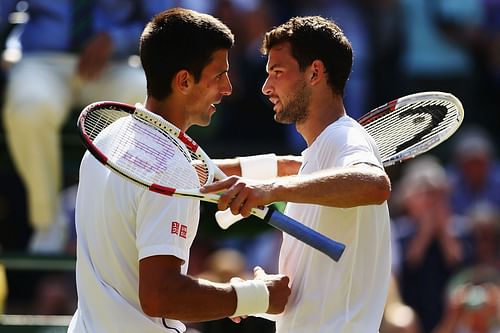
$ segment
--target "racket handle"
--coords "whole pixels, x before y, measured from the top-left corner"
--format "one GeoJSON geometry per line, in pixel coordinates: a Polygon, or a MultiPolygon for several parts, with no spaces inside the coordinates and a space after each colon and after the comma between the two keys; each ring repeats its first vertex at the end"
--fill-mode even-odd
{"type": "MultiPolygon", "coordinates": [[[[218,224],[222,229],[226,229],[228,228],[235,223],[244,218],[241,214],[233,215],[229,208],[223,211],[218,211],[215,213],[215,217],[218,224]]],[[[266,207],[262,209],[254,209],[252,210],[252,214],[259,217],[259,218],[264,219],[268,211],[268,207],[266,207]]]]}
{"type": "Polygon", "coordinates": [[[345,245],[330,238],[316,231],[278,211],[271,208],[265,218],[264,221],[276,228],[290,235],[327,255],[335,261],[338,261],[342,255],[345,249],[345,245]]]}
{"type": "MultiPolygon", "coordinates": [[[[265,207],[262,209],[256,209],[252,210],[252,214],[260,217],[263,221],[280,230],[294,237],[308,245],[322,252],[330,257],[335,261],[339,260],[345,248],[344,244],[337,242],[293,219],[272,208],[265,207]]],[[[239,214],[234,216],[229,209],[216,212],[216,219],[219,225],[222,229],[226,229],[233,224],[244,218],[239,214]]]]}

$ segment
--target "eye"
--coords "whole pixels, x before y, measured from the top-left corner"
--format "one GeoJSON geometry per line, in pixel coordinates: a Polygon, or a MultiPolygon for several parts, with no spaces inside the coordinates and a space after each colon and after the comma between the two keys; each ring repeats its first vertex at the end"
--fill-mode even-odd
{"type": "Polygon", "coordinates": [[[216,76],[216,80],[220,80],[222,78],[226,75],[227,75],[227,72],[223,72],[221,73],[216,76]]]}

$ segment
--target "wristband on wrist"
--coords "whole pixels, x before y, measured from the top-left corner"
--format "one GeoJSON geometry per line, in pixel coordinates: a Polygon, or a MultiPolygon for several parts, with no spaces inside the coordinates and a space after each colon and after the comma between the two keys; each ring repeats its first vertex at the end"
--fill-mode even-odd
{"type": "Polygon", "coordinates": [[[269,292],[263,280],[256,280],[236,281],[231,281],[231,285],[235,291],[237,296],[237,306],[235,312],[231,317],[235,317],[252,314],[264,313],[268,310],[269,304],[269,292]]]}
{"type": "Polygon", "coordinates": [[[241,170],[242,177],[256,179],[264,179],[273,178],[277,177],[278,173],[277,162],[277,156],[273,153],[265,154],[252,156],[238,157],[239,161],[241,170]]]}

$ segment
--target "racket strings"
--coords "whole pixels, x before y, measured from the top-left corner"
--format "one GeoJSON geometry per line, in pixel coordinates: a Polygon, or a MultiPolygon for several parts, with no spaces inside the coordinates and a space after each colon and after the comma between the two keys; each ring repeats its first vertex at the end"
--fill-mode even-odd
{"type": "Polygon", "coordinates": [[[136,110],[133,115],[138,119],[161,129],[171,141],[185,156],[195,170],[198,177],[200,187],[211,181],[211,174],[208,165],[203,156],[192,148],[198,146],[193,144],[193,140],[183,133],[181,134],[181,130],[158,115],[150,112],[139,104],[136,104],[136,110]]]}
{"type": "Polygon", "coordinates": [[[198,176],[203,172],[194,172],[191,162],[191,157],[184,145],[145,121],[134,117],[130,117],[131,113],[111,106],[92,110],[86,113],[82,126],[86,134],[107,158],[109,164],[128,177],[134,179],[140,178],[143,185],[158,184],[163,186],[177,188],[181,187],[190,189],[200,187],[201,181],[198,176]]]}
{"type": "Polygon", "coordinates": [[[199,180],[199,185],[200,187],[205,185],[212,181],[212,178],[210,170],[207,164],[204,159],[200,159],[198,154],[194,152],[190,151],[191,153],[191,165],[194,169],[195,170],[199,180]]]}
{"type": "Polygon", "coordinates": [[[114,130],[109,159],[123,170],[136,178],[138,176],[142,179],[151,184],[158,184],[166,187],[191,189],[199,187],[198,178],[191,165],[184,148],[177,143],[171,136],[166,135],[149,124],[139,121],[134,118],[129,118],[121,127],[114,130]]]}
{"type": "Polygon", "coordinates": [[[107,108],[105,109],[100,109],[88,112],[83,120],[83,127],[89,138],[93,141],[97,136],[100,133],[107,127],[118,119],[123,117],[129,115],[129,113],[112,108],[107,108]]]}
{"type": "Polygon", "coordinates": [[[390,160],[396,154],[407,149],[411,155],[416,153],[411,150],[416,148],[418,151],[427,150],[445,137],[451,134],[459,121],[459,112],[455,104],[446,100],[440,100],[434,99],[415,102],[399,106],[393,111],[389,110],[387,105],[386,114],[380,115],[371,122],[364,125],[366,129],[374,139],[377,144],[382,160],[390,160]]]}

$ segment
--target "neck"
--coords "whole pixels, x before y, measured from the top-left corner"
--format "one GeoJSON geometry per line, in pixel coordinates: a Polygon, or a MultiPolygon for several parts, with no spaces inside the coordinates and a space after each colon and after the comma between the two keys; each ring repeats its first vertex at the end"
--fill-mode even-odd
{"type": "Polygon", "coordinates": [[[342,98],[340,95],[324,94],[318,94],[318,96],[314,96],[311,98],[311,102],[309,106],[309,112],[306,120],[296,124],[297,131],[301,134],[309,147],[325,128],[346,114],[342,98]]]}
{"type": "Polygon", "coordinates": [[[171,123],[184,132],[191,126],[189,125],[182,108],[172,97],[168,97],[163,100],[158,100],[153,97],[149,96],[146,98],[145,105],[146,109],[154,113],[159,115],[169,122],[171,123]]]}

